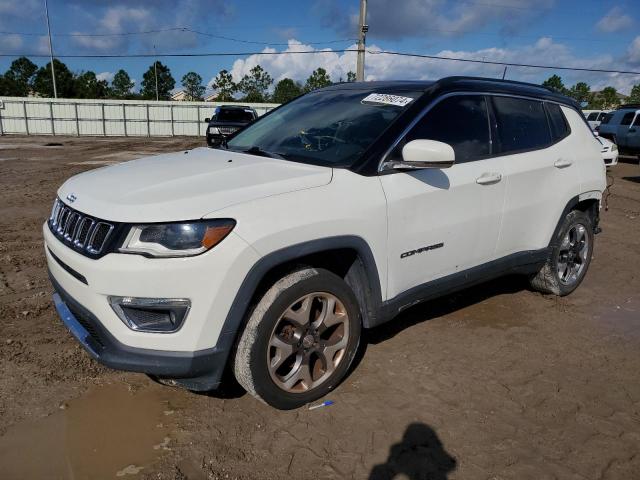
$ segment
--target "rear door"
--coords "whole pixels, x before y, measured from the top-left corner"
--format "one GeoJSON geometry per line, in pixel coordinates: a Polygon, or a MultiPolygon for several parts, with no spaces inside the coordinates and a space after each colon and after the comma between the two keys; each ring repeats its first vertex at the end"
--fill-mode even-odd
{"type": "Polygon", "coordinates": [[[571,197],[579,193],[580,178],[575,156],[575,146],[571,142],[569,125],[559,105],[538,100],[494,95],[492,102],[496,120],[495,126],[499,153],[503,154],[506,193],[502,228],[497,250],[498,256],[506,256],[513,253],[540,249],[546,247],[561,211],[571,197]]]}
{"type": "Polygon", "coordinates": [[[429,169],[383,174],[380,178],[388,203],[388,264],[389,272],[388,293],[390,297],[433,279],[457,272],[493,259],[499,233],[505,189],[502,180],[502,159],[492,157],[488,106],[485,96],[464,94],[445,98],[435,105],[407,134],[387,160],[401,160],[401,149],[406,142],[417,139],[429,139],[444,142],[452,146],[456,157],[455,165],[446,169],[429,169]]]}
{"type": "Polygon", "coordinates": [[[625,112],[617,129],[616,138],[618,146],[624,148],[628,147],[629,137],[629,133],[632,124],[636,115],[635,111],[631,111],[629,112],[625,112]]]}

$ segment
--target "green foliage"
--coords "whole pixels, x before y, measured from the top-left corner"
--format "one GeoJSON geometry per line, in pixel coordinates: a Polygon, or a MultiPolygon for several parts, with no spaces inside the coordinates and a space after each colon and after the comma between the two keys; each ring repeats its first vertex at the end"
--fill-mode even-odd
{"type": "Polygon", "coordinates": [[[245,75],[238,84],[238,90],[244,93],[243,101],[253,103],[258,103],[265,102],[267,98],[267,90],[273,82],[272,78],[259,64],[250,70],[249,74],[245,75]]]}
{"type": "MultiPolygon", "coordinates": [[[[75,79],[73,74],[64,63],[54,58],[54,64],[56,79],[57,93],[59,98],[75,98],[75,79]]],[[[47,63],[46,65],[38,69],[33,80],[33,90],[41,96],[50,98],[54,97],[53,85],[51,71],[51,64],[47,63]]]]}
{"type": "Polygon", "coordinates": [[[329,86],[332,84],[330,77],[324,68],[319,68],[314,70],[307,80],[304,87],[304,91],[309,92],[321,88],[329,86]]]}
{"type": "Polygon", "coordinates": [[[640,103],[640,84],[636,84],[638,85],[633,86],[629,97],[628,100],[629,103],[640,103]]]}
{"type": "Polygon", "coordinates": [[[74,95],[75,98],[95,99],[102,99],[110,97],[110,89],[106,80],[98,80],[95,73],[92,71],[88,71],[75,76],[74,95]]]}
{"type": "Polygon", "coordinates": [[[202,77],[195,72],[191,71],[186,74],[182,77],[182,85],[185,91],[186,96],[187,100],[194,101],[199,101],[203,100],[203,95],[205,91],[205,88],[202,84],[202,77]]]}
{"type": "Polygon", "coordinates": [[[558,93],[567,95],[568,91],[564,85],[560,76],[554,74],[542,83],[542,86],[549,88],[554,91],[558,93]]]}
{"type": "Polygon", "coordinates": [[[584,102],[590,103],[592,95],[590,90],[590,86],[584,82],[578,82],[569,89],[568,95],[574,99],[580,104],[584,102]]]}
{"type": "Polygon", "coordinates": [[[132,97],[132,88],[134,87],[134,83],[131,79],[128,73],[125,70],[121,69],[114,75],[111,85],[111,91],[113,97],[123,99],[132,97]]]}
{"type": "Polygon", "coordinates": [[[347,82],[355,82],[356,80],[356,73],[352,71],[348,71],[350,72],[347,72],[347,82]]]}
{"type": "Polygon", "coordinates": [[[217,101],[234,101],[233,95],[238,89],[238,87],[233,80],[232,75],[226,70],[221,70],[215,78],[212,84],[213,89],[217,90],[217,101]]]}
{"type": "Polygon", "coordinates": [[[26,57],[20,57],[12,62],[4,77],[3,86],[2,90],[4,95],[26,97],[32,89],[32,83],[34,75],[38,69],[38,67],[26,57]]]}
{"type": "Polygon", "coordinates": [[[620,102],[617,94],[617,90],[613,87],[609,86],[610,87],[606,87],[601,91],[599,96],[601,100],[603,109],[611,109],[619,106],[620,102]]]}
{"type": "Polygon", "coordinates": [[[169,100],[171,90],[173,90],[175,86],[175,81],[171,74],[170,68],[166,66],[157,60],[144,74],[141,84],[141,94],[144,99],[156,99],[156,73],[155,71],[157,67],[157,95],[159,100],[169,100]]]}
{"type": "Polygon", "coordinates": [[[300,84],[289,78],[284,78],[277,83],[275,87],[274,92],[271,99],[275,103],[284,103],[289,101],[299,96],[303,93],[303,88],[300,84]]]}

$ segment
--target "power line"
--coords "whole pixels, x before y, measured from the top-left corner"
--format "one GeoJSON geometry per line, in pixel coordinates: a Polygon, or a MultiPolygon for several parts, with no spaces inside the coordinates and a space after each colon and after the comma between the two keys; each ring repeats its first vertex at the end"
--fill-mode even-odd
{"type": "Polygon", "coordinates": [[[485,60],[469,59],[454,57],[441,56],[407,53],[382,50],[376,51],[369,50],[368,53],[373,54],[381,54],[419,58],[440,60],[444,60],[474,63],[507,66],[558,70],[581,71],[599,73],[608,73],[625,74],[640,75],[640,71],[635,71],[613,70],[576,67],[569,67],[546,65],[505,62],[485,60]]]}
{"type": "MultiPolygon", "coordinates": [[[[260,51],[229,52],[190,53],[130,54],[102,54],[56,55],[57,58],[145,58],[164,57],[169,58],[192,57],[219,57],[261,55],[265,56],[310,54],[357,53],[359,49],[349,49],[317,50],[268,52],[260,51]]],[[[410,57],[426,59],[506,66],[515,67],[532,68],[600,73],[640,75],[640,71],[614,70],[590,68],[518,63],[443,56],[410,53],[381,50],[367,50],[367,53],[374,55],[388,55],[410,57]]],[[[48,55],[40,54],[0,54],[0,57],[17,57],[48,58],[48,55]]]]}
{"type": "MultiPolygon", "coordinates": [[[[132,32],[106,33],[58,33],[50,35],[57,37],[77,37],[81,38],[88,37],[115,37],[132,36],[174,32],[180,32],[191,33],[212,38],[248,44],[287,46],[289,42],[278,42],[256,41],[247,40],[204,32],[193,29],[189,27],[173,27],[169,28],[132,32]]],[[[345,38],[332,40],[305,42],[300,42],[308,45],[327,44],[342,43],[350,41],[358,41],[354,38],[345,38]]],[[[0,35],[36,36],[43,37],[48,35],[46,33],[20,32],[0,31],[0,35]]]]}

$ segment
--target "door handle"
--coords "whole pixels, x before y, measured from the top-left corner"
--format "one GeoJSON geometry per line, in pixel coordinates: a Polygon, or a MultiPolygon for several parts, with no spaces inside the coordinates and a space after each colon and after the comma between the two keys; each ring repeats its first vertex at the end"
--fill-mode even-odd
{"type": "Polygon", "coordinates": [[[564,159],[559,159],[554,162],[554,166],[557,168],[565,168],[570,166],[574,163],[570,160],[564,159]]]}
{"type": "Polygon", "coordinates": [[[476,183],[482,185],[489,185],[497,183],[502,180],[502,174],[498,173],[492,173],[486,172],[476,179],[476,183]]]}

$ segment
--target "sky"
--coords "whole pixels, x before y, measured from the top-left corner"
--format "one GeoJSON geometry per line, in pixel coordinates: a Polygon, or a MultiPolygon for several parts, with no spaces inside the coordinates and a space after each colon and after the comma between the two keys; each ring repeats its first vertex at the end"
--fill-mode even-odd
{"type": "MultiPolygon", "coordinates": [[[[105,54],[220,53],[233,53],[239,55],[158,59],[170,67],[178,89],[183,75],[191,70],[199,73],[207,85],[221,69],[230,70],[237,81],[258,63],[277,81],[287,76],[303,82],[315,68],[324,67],[335,81],[346,79],[347,71],[355,71],[356,55],[351,52],[339,53],[332,50],[356,48],[359,0],[65,0],[48,0],[54,52],[59,55],[105,54]],[[283,55],[264,55],[260,52],[305,51],[321,51],[317,54],[283,55]]],[[[640,71],[640,0],[369,0],[367,49],[373,51],[389,50],[431,55],[484,60],[614,70],[640,71]]],[[[0,54],[49,55],[43,0],[0,0],[0,54]]],[[[365,76],[367,80],[400,79],[435,79],[450,75],[502,76],[503,66],[392,56],[367,52],[365,76]]],[[[594,91],[610,85],[627,94],[634,84],[640,84],[640,75],[632,75],[559,71],[509,66],[505,78],[538,83],[557,72],[567,86],[585,80],[594,91]]],[[[123,67],[138,83],[154,58],[61,58],[74,72],[93,70],[102,79],[110,80],[115,72],[123,67]]],[[[5,71],[14,57],[0,57],[0,71],[5,71]]],[[[40,65],[47,64],[48,58],[30,58],[40,65]]]]}

